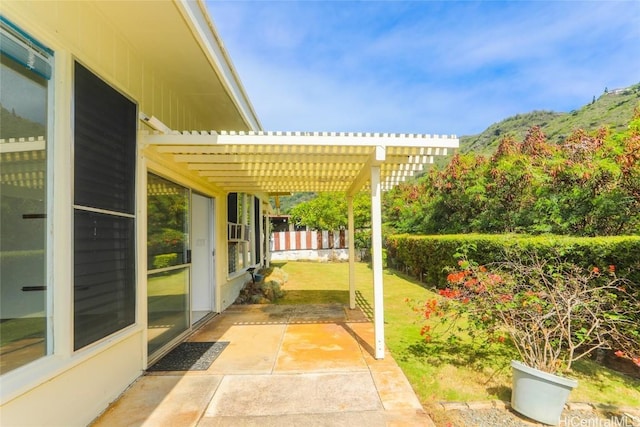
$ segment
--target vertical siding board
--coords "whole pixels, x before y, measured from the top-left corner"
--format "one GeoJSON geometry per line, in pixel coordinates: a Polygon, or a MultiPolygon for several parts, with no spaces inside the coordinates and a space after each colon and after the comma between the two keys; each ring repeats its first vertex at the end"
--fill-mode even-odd
{"type": "Polygon", "coordinates": [[[287,244],[286,250],[298,249],[297,248],[295,245],[295,233],[288,233],[288,237],[289,237],[287,240],[288,246],[287,244]]]}
{"type": "Polygon", "coordinates": [[[294,232],[295,236],[295,241],[296,249],[304,249],[301,244],[302,240],[302,232],[294,232]]]}
{"type": "Polygon", "coordinates": [[[130,92],[131,88],[131,84],[129,72],[130,65],[129,62],[129,47],[124,38],[116,34],[114,42],[115,71],[116,80],[122,83],[130,92]]]}
{"type": "Polygon", "coordinates": [[[280,232],[276,232],[275,234],[274,232],[273,245],[273,250],[275,251],[279,251],[281,247],[280,241],[281,237],[280,232]]]}

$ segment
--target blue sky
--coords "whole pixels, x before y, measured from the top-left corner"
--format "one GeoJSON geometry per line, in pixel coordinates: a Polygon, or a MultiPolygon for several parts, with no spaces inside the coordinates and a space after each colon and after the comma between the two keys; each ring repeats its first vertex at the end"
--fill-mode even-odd
{"type": "Polygon", "coordinates": [[[209,11],[265,130],[418,133],[468,135],[480,132],[493,123],[516,114],[542,109],[567,112],[579,108],[602,94],[605,88],[625,87],[640,82],[640,1],[564,1],[473,1],[461,2],[411,1],[206,1],[209,11]]]}

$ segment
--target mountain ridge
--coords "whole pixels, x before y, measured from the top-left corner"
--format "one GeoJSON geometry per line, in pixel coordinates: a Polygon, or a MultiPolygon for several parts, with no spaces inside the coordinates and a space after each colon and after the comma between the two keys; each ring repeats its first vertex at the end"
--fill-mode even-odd
{"type": "Polygon", "coordinates": [[[567,113],[544,110],[535,110],[531,112],[514,115],[491,125],[484,131],[479,134],[460,137],[460,152],[465,153],[473,151],[482,154],[490,154],[494,152],[502,138],[509,135],[521,141],[532,126],[539,126],[550,142],[560,143],[575,130],[580,129],[590,132],[607,125],[612,131],[621,131],[625,129],[632,117],[635,108],[640,108],[640,83],[625,88],[607,90],[598,98],[578,109],[567,113]]]}

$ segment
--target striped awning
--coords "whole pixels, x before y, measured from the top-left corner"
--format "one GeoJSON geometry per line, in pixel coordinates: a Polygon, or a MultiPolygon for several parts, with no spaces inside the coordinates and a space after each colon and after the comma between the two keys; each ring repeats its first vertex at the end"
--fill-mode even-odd
{"type": "Polygon", "coordinates": [[[387,190],[424,169],[425,164],[433,163],[434,157],[450,154],[460,144],[455,136],[407,134],[288,132],[176,132],[166,133],[143,133],[140,139],[146,154],[167,164],[172,164],[226,192],[244,192],[256,194],[285,194],[295,192],[344,192],[353,194],[369,185],[371,166],[380,166],[382,190],[387,190]]]}

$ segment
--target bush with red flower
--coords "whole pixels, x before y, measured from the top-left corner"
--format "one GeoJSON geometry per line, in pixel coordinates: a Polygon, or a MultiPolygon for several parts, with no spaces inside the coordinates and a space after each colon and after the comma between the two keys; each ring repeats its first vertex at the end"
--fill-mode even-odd
{"type": "Polygon", "coordinates": [[[442,298],[429,300],[418,308],[426,324],[420,332],[429,341],[435,332],[433,325],[447,324],[446,333],[451,334],[462,329],[474,336],[480,335],[489,342],[512,342],[519,354],[523,363],[549,373],[570,370],[573,362],[590,355],[599,350],[615,350],[618,357],[628,358],[640,367],[640,288],[623,278],[617,276],[615,266],[583,268],[563,260],[560,254],[552,258],[541,259],[535,252],[523,253],[507,250],[504,260],[484,266],[476,264],[469,256],[474,247],[464,247],[457,255],[459,268],[447,274],[448,287],[439,291],[442,298]],[[441,323],[430,320],[433,316],[441,318],[441,323]]]}

